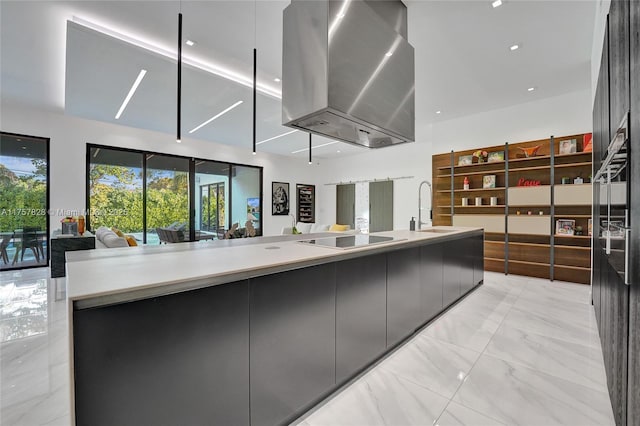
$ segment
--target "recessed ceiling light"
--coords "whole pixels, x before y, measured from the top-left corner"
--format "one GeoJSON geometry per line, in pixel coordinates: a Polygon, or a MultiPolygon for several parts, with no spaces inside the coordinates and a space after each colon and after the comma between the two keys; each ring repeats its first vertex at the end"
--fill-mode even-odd
{"type": "Polygon", "coordinates": [[[530,93],[531,92],[535,90],[535,87],[531,87],[527,89],[530,93]]]}
{"type": "Polygon", "coordinates": [[[209,119],[201,124],[190,131],[189,132],[189,133],[193,133],[221,116],[225,114],[239,105],[243,103],[243,101],[238,101],[224,110],[209,119]]]}
{"type": "Polygon", "coordinates": [[[26,146],[23,146],[22,149],[25,150],[27,149],[26,146]]]}
{"type": "Polygon", "coordinates": [[[387,57],[391,57],[393,54],[394,53],[390,51],[386,53],[385,56],[387,57]]]}
{"type": "Polygon", "coordinates": [[[142,80],[146,74],[146,70],[142,69],[133,84],[129,92],[123,102],[114,119],[119,119],[130,100],[133,95],[137,89],[142,80]]]}
{"type": "Polygon", "coordinates": [[[492,2],[493,9],[494,8],[496,8],[502,5],[502,1],[500,0],[496,0],[492,2]]]}
{"type": "Polygon", "coordinates": [[[517,50],[519,47],[519,45],[517,44],[513,44],[515,45],[510,46],[510,50],[513,51],[517,50]]]}
{"type": "Polygon", "coordinates": [[[288,132],[269,138],[264,140],[256,143],[256,145],[259,145],[275,139],[291,134],[296,132],[299,130],[293,130],[288,132]]]}
{"type": "Polygon", "coordinates": [[[435,114],[441,114],[441,111],[439,110],[435,112],[437,113],[435,114]]]}
{"type": "Polygon", "coordinates": [[[188,39],[187,41],[186,39],[186,44],[189,46],[193,46],[197,43],[193,41],[188,39]]]}
{"type": "Polygon", "coordinates": [[[339,153],[342,151],[338,150],[335,152],[339,153]]]}
{"type": "Polygon", "coordinates": [[[281,79],[276,77],[275,79],[274,77],[274,81],[276,82],[280,82],[281,80],[281,79]]]}
{"type": "Polygon", "coordinates": [[[19,138],[18,138],[15,140],[19,142],[22,140],[19,138]]]}

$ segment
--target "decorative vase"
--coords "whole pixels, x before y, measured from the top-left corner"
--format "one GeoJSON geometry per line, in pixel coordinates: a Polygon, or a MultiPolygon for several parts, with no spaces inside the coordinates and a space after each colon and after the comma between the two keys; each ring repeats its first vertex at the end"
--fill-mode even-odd
{"type": "Polygon", "coordinates": [[[78,217],[78,232],[81,237],[85,231],[85,219],[82,215],[78,217]]]}

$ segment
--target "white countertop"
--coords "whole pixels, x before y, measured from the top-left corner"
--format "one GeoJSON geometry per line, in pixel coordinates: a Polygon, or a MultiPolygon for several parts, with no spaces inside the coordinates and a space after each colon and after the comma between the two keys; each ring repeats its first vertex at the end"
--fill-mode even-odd
{"type": "Polygon", "coordinates": [[[440,239],[480,230],[482,228],[448,227],[433,227],[437,229],[453,230],[448,233],[436,233],[413,231],[391,231],[372,234],[393,237],[400,240],[345,250],[314,246],[291,241],[262,243],[237,246],[216,246],[206,247],[201,244],[190,249],[188,245],[176,245],[178,250],[148,250],[144,247],[120,249],[117,256],[88,256],[84,260],[67,262],[67,295],[70,300],[77,301],[97,298],[102,299],[98,304],[113,302],[125,300],[125,294],[129,294],[131,300],[171,293],[244,279],[319,263],[356,257],[367,251],[377,252],[416,242],[440,239]],[[123,256],[125,249],[128,254],[123,256]]]}

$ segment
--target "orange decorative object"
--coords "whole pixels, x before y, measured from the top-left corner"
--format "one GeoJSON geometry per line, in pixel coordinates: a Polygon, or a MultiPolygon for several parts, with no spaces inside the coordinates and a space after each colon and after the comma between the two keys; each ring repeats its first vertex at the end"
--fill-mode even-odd
{"type": "Polygon", "coordinates": [[[585,134],[584,138],[583,151],[584,152],[592,152],[592,133],[587,133],[589,134],[585,134]]]}
{"type": "Polygon", "coordinates": [[[85,231],[85,219],[82,215],[78,217],[78,234],[82,236],[85,231]]]}
{"type": "Polygon", "coordinates": [[[523,152],[527,158],[535,156],[540,147],[540,145],[538,145],[538,146],[526,148],[518,148],[523,151],[523,152]]]}

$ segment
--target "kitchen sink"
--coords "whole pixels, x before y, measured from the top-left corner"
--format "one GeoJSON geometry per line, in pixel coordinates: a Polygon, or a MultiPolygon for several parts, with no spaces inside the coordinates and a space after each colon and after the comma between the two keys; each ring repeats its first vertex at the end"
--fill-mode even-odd
{"type": "Polygon", "coordinates": [[[454,232],[457,230],[449,229],[433,228],[429,228],[427,229],[423,229],[418,232],[422,232],[439,233],[447,233],[454,232]]]}

